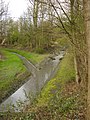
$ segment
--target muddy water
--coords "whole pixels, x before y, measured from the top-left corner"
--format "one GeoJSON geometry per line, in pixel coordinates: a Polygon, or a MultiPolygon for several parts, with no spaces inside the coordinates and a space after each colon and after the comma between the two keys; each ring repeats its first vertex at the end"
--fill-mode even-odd
{"type": "Polygon", "coordinates": [[[60,55],[54,57],[54,59],[50,58],[47,59],[43,64],[38,66],[38,68],[36,67],[23,57],[21,56],[19,56],[21,60],[22,58],[23,62],[28,70],[32,73],[32,77],[31,75],[28,79],[28,82],[27,82],[22,86],[14,93],[0,105],[0,111],[4,112],[10,110],[11,112],[14,111],[18,112],[24,109],[26,105],[31,103],[36,95],[39,93],[40,93],[40,92],[42,88],[48,80],[50,80],[55,74],[58,68],[59,62],[60,64],[60,59],[63,58],[64,53],[62,52],[61,51],[60,55]]]}

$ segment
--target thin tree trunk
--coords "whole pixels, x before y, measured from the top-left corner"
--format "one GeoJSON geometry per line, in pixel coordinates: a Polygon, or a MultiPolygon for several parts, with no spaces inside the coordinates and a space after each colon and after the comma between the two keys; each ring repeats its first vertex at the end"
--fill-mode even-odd
{"type": "Polygon", "coordinates": [[[38,47],[38,43],[37,34],[37,30],[38,18],[39,5],[39,4],[38,0],[34,0],[34,4],[33,13],[33,19],[34,31],[34,40],[36,50],[38,47]]]}

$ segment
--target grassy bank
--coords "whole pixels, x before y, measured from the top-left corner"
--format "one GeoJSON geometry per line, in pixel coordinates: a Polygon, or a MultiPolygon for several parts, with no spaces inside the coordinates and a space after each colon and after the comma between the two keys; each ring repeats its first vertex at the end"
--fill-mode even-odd
{"type": "Polygon", "coordinates": [[[44,61],[44,58],[48,56],[48,54],[40,54],[27,52],[22,50],[22,51],[14,49],[5,49],[6,51],[13,52],[17,53],[23,56],[27,59],[29,60],[34,64],[40,63],[43,59],[44,61]]]}
{"type": "Polygon", "coordinates": [[[28,106],[27,107],[26,111],[22,114],[23,113],[13,114],[9,114],[11,113],[6,114],[2,114],[1,116],[3,119],[4,120],[24,120],[75,120],[73,119],[81,120],[85,120],[85,98],[85,94],[81,88],[76,85],[75,78],[75,73],[73,61],[73,56],[68,53],[61,62],[59,69],[55,77],[48,82],[44,87],[37,99],[34,101],[32,105],[28,106]]]}
{"type": "Polygon", "coordinates": [[[57,92],[61,92],[62,88],[63,90],[63,85],[68,82],[70,82],[74,80],[75,80],[75,72],[73,62],[73,57],[71,55],[67,54],[63,60],[62,60],[60,65],[59,66],[60,69],[58,71],[55,77],[48,82],[46,86],[45,86],[41,92],[41,93],[37,100],[38,101],[37,105],[41,106],[43,105],[47,105],[53,98],[55,94],[56,96],[57,92]]]}
{"type": "Polygon", "coordinates": [[[25,80],[30,74],[26,69],[21,60],[14,54],[11,52],[16,52],[26,57],[27,58],[29,58],[27,59],[35,62],[33,63],[37,63],[43,60],[46,56],[47,55],[41,55],[33,53],[26,52],[22,51],[15,50],[5,49],[0,49],[0,54],[1,52],[2,58],[0,60],[0,102],[2,101],[8,96],[21,86],[25,81],[25,80]]]}
{"type": "Polygon", "coordinates": [[[39,120],[72,120],[76,119],[81,120],[85,120],[85,115],[86,109],[85,102],[86,104],[85,97],[85,92],[79,85],[78,87],[75,81],[75,72],[73,60],[73,55],[68,53],[67,53],[64,58],[61,62],[59,69],[55,77],[48,82],[45,86],[41,92],[41,93],[36,100],[31,106],[27,108],[28,114],[22,117],[22,120],[26,119],[27,115],[28,116],[28,120],[30,119],[39,120]]]}

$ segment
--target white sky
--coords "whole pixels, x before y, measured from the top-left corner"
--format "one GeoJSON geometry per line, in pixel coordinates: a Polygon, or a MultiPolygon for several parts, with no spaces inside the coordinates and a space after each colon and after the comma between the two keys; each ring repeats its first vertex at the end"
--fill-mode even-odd
{"type": "Polygon", "coordinates": [[[11,17],[15,18],[13,17],[15,17],[16,20],[19,16],[20,18],[20,15],[24,14],[23,13],[27,8],[27,2],[26,1],[28,0],[3,0],[6,2],[4,3],[9,3],[9,10],[11,17]]]}

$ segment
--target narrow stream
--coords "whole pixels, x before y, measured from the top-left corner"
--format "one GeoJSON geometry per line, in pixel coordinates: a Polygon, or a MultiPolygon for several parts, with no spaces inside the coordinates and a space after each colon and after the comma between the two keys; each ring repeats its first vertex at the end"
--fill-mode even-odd
{"type": "Polygon", "coordinates": [[[5,112],[9,110],[9,111],[14,112],[12,111],[18,112],[24,109],[26,105],[30,104],[33,100],[36,95],[39,94],[42,88],[48,80],[49,80],[53,77],[54,77],[55,74],[58,68],[58,66],[60,62],[60,61],[63,57],[64,56],[64,52],[62,50],[59,55],[55,56],[54,59],[48,58],[46,62],[43,63],[45,64],[39,65],[39,68],[36,67],[32,64],[25,58],[21,56],[19,56],[20,58],[23,62],[26,67],[32,74],[33,75],[28,78],[28,82],[27,82],[22,86],[14,93],[2,103],[1,102],[0,108],[0,112],[5,112]]]}

